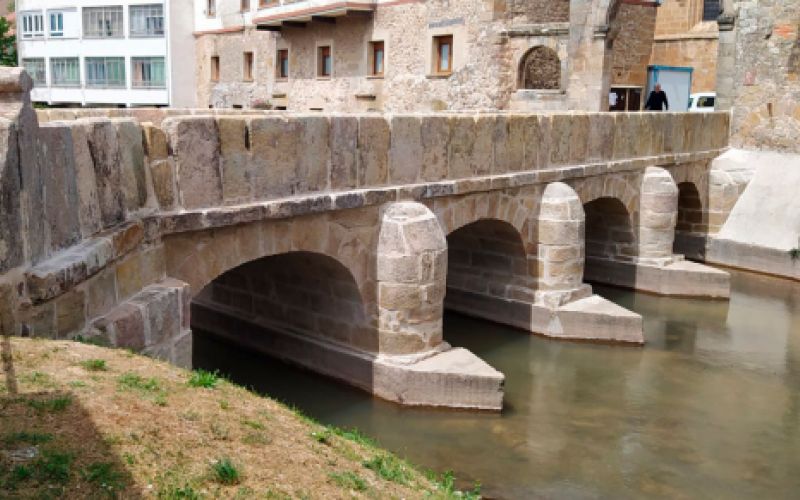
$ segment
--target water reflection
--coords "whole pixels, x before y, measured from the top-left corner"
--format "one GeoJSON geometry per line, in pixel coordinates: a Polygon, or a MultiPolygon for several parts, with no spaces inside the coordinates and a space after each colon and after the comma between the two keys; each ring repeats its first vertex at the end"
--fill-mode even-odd
{"type": "Polygon", "coordinates": [[[218,344],[198,333],[196,343],[196,365],[226,371],[233,379],[298,406],[325,423],[362,429],[386,446],[416,462],[438,470],[454,469],[465,482],[480,480],[489,496],[505,498],[753,498],[794,498],[800,487],[800,284],[734,272],[731,302],[672,299],[597,287],[597,292],[645,316],[646,348],[553,342],[504,327],[457,315],[446,317],[445,338],[453,344],[467,347],[506,374],[506,408],[501,415],[407,409],[372,398],[359,391],[263,357],[218,344]]]}

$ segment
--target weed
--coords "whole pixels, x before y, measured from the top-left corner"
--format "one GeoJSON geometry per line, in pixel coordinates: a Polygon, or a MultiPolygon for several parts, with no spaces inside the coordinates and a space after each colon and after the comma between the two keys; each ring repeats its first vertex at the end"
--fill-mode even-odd
{"type": "Polygon", "coordinates": [[[221,400],[219,403],[221,409],[224,410],[228,410],[230,407],[230,405],[228,401],[226,400],[221,400]]]}
{"type": "Polygon", "coordinates": [[[242,424],[256,430],[264,430],[265,426],[259,422],[247,419],[243,419],[245,420],[242,420],[242,424]]]}
{"type": "Polygon", "coordinates": [[[51,378],[48,374],[37,371],[31,373],[22,377],[21,378],[25,381],[38,385],[48,385],[52,383],[51,378]]]}
{"type": "Polygon", "coordinates": [[[47,411],[52,412],[60,412],[65,410],[72,402],[71,396],[67,395],[63,396],[59,396],[54,398],[41,400],[35,399],[26,400],[28,405],[39,413],[42,413],[47,411]]]}
{"type": "Polygon", "coordinates": [[[434,498],[451,499],[481,500],[481,486],[479,482],[475,482],[472,490],[468,491],[461,491],[456,489],[455,484],[455,477],[452,471],[447,471],[440,477],[432,471],[428,471],[426,475],[430,481],[436,485],[438,494],[434,498]]]}
{"type": "Polygon", "coordinates": [[[373,471],[383,479],[405,485],[411,480],[411,469],[401,460],[391,455],[385,454],[375,456],[370,460],[363,462],[363,466],[373,471]]]}
{"type": "Polygon", "coordinates": [[[254,431],[248,432],[242,439],[242,443],[250,445],[267,445],[271,443],[271,439],[266,433],[262,432],[254,431]]]}
{"type": "Polygon", "coordinates": [[[96,485],[110,496],[115,497],[117,492],[125,488],[123,474],[116,470],[112,463],[93,463],[88,466],[82,471],[82,475],[85,480],[96,485]]]}
{"type": "Polygon", "coordinates": [[[160,386],[158,380],[154,378],[146,379],[136,374],[128,372],[118,377],[118,383],[119,387],[125,389],[138,390],[148,392],[156,392],[160,390],[160,386]]]}
{"type": "Polygon", "coordinates": [[[33,471],[28,467],[24,465],[16,465],[11,471],[9,482],[13,489],[17,483],[27,480],[33,476],[33,471]]]}
{"type": "Polygon", "coordinates": [[[788,253],[792,261],[795,261],[800,260],[800,247],[796,248],[790,249],[788,253]]]}
{"type": "Polygon", "coordinates": [[[333,427],[333,432],[338,436],[361,445],[370,448],[377,448],[377,443],[373,439],[363,434],[358,430],[354,428],[348,429],[337,428],[333,427]]]}
{"type": "Polygon", "coordinates": [[[193,372],[187,383],[191,387],[195,387],[213,389],[219,383],[220,379],[217,371],[209,372],[201,369],[193,372]]]}
{"type": "Polygon", "coordinates": [[[154,400],[154,403],[158,406],[164,407],[168,405],[167,404],[166,394],[162,392],[157,395],[154,400]]]}
{"type": "Polygon", "coordinates": [[[202,496],[189,485],[184,485],[182,486],[169,486],[160,488],[157,493],[157,498],[167,500],[199,500],[202,496]]]}
{"type": "Polygon", "coordinates": [[[71,387],[76,388],[83,388],[87,386],[88,385],[84,382],[79,380],[74,380],[76,381],[71,381],[67,384],[71,387]]]}
{"type": "Polygon", "coordinates": [[[329,428],[325,428],[324,430],[311,432],[310,435],[316,442],[327,445],[331,445],[331,438],[333,434],[332,430],[329,428]]]}
{"type": "Polygon", "coordinates": [[[85,369],[89,371],[103,371],[107,370],[106,361],[101,359],[91,359],[80,362],[80,365],[85,369]]]}
{"type": "Polygon", "coordinates": [[[11,433],[4,438],[4,442],[9,445],[20,443],[25,443],[33,445],[36,445],[48,442],[53,439],[53,435],[48,433],[42,433],[22,431],[21,432],[11,433]]]}
{"type": "Polygon", "coordinates": [[[130,453],[127,452],[123,453],[123,458],[128,465],[135,465],[136,461],[135,456],[130,453]]]}
{"type": "Polygon", "coordinates": [[[110,347],[110,343],[109,340],[100,336],[86,337],[79,335],[74,338],[74,341],[86,344],[106,347],[110,347]]]}
{"type": "Polygon", "coordinates": [[[347,471],[339,473],[330,473],[329,478],[337,485],[343,488],[362,492],[367,490],[367,484],[365,480],[352,471],[347,471]]]}
{"type": "Polygon", "coordinates": [[[213,463],[211,467],[214,479],[219,483],[229,485],[238,484],[241,479],[241,473],[234,463],[229,458],[222,458],[213,463]]]}
{"type": "Polygon", "coordinates": [[[64,483],[68,481],[70,473],[70,467],[72,460],[72,455],[65,453],[59,453],[47,451],[43,453],[39,459],[34,463],[36,470],[36,474],[41,480],[59,483],[64,483]]]}

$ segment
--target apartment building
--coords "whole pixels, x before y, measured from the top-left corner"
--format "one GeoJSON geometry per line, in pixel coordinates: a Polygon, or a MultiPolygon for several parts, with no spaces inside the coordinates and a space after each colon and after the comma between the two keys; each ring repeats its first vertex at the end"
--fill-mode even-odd
{"type": "Polygon", "coordinates": [[[627,58],[639,73],[645,74],[653,37],[631,36],[619,27],[619,22],[653,26],[659,2],[644,0],[349,0],[198,0],[195,5],[197,102],[199,106],[226,107],[266,106],[297,111],[424,111],[500,109],[523,110],[608,110],[612,60],[627,58]]]}
{"type": "Polygon", "coordinates": [[[34,80],[33,101],[53,105],[154,106],[194,106],[194,72],[193,68],[194,40],[192,34],[192,0],[50,0],[20,0],[16,3],[19,64],[25,68],[34,80]]]}

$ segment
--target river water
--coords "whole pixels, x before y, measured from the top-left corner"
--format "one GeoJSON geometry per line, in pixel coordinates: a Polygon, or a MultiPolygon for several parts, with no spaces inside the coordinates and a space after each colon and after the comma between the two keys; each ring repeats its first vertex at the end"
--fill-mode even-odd
{"type": "Polygon", "coordinates": [[[644,316],[645,348],[557,342],[498,325],[453,314],[445,318],[445,339],[453,345],[466,347],[506,375],[505,408],[501,414],[476,413],[403,408],[312,373],[219,342],[198,332],[195,338],[195,365],[219,370],[237,382],[294,405],[324,423],[357,428],[387,448],[423,466],[439,471],[454,470],[462,486],[480,480],[485,495],[492,498],[720,498],[800,499],[800,284],[734,271],[731,302],[664,298],[598,286],[596,292],[644,316]]]}

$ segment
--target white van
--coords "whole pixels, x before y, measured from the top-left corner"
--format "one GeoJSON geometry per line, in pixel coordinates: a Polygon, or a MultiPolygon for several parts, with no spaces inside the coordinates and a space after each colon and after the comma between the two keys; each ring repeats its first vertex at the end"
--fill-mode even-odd
{"type": "Polygon", "coordinates": [[[701,93],[695,93],[690,95],[688,111],[691,112],[713,112],[715,108],[716,93],[712,92],[703,92],[701,93]]]}

